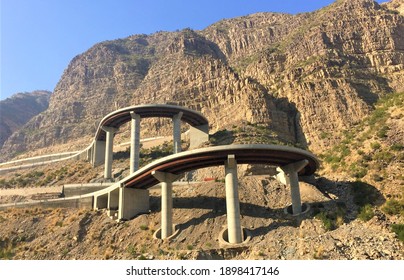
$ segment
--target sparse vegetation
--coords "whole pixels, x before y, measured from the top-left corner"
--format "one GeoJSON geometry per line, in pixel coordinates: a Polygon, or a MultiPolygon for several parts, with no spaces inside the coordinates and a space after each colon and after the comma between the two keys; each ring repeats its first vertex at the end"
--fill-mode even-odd
{"type": "Polygon", "coordinates": [[[397,235],[397,238],[400,240],[404,242],[404,224],[394,224],[391,226],[393,233],[394,231],[397,235]]]}
{"type": "Polygon", "coordinates": [[[369,204],[367,204],[360,208],[358,216],[359,219],[365,222],[370,220],[374,216],[374,212],[372,206],[369,204]]]}
{"type": "Polygon", "coordinates": [[[324,252],[324,248],[321,244],[317,249],[315,253],[313,254],[313,258],[317,260],[320,260],[325,258],[324,252]]]}
{"type": "Polygon", "coordinates": [[[316,215],[316,218],[322,221],[324,227],[327,231],[334,230],[336,228],[332,218],[324,212],[320,212],[320,213],[316,215]]]}
{"type": "Polygon", "coordinates": [[[336,229],[344,223],[345,215],[346,210],[345,205],[339,204],[338,203],[335,209],[325,210],[322,204],[315,204],[313,208],[314,212],[313,213],[315,217],[321,221],[324,227],[327,231],[334,230],[336,229]]]}
{"type": "Polygon", "coordinates": [[[173,153],[173,143],[171,142],[166,142],[159,146],[153,147],[149,149],[140,148],[140,166],[143,166],[159,158],[161,158],[169,155],[173,153]]]}
{"type": "Polygon", "coordinates": [[[382,208],[382,211],[387,214],[390,215],[400,215],[404,216],[404,201],[400,201],[395,199],[393,199],[386,201],[386,202],[382,208]]]}
{"type": "Polygon", "coordinates": [[[373,150],[377,150],[380,149],[381,146],[380,143],[376,142],[372,142],[370,145],[373,150]]]}
{"type": "MultiPolygon", "coordinates": [[[[401,153],[404,144],[396,142],[391,143],[388,139],[389,133],[395,133],[390,124],[391,118],[391,110],[393,107],[400,108],[404,106],[404,93],[392,93],[380,98],[375,105],[375,109],[369,116],[349,130],[343,131],[340,135],[341,138],[340,143],[332,147],[327,151],[320,155],[321,159],[325,162],[324,166],[328,166],[335,172],[344,171],[352,177],[358,179],[370,178],[376,182],[384,181],[385,176],[379,172],[385,169],[388,165],[404,157],[401,153]],[[353,156],[352,152],[355,148],[358,157],[353,156]]],[[[397,118],[402,118],[398,115],[397,118]]]]}
{"type": "Polygon", "coordinates": [[[233,125],[231,131],[225,129],[215,132],[210,138],[210,143],[214,145],[241,144],[252,144],[250,143],[259,144],[265,144],[284,145],[297,147],[303,149],[307,148],[299,143],[289,142],[285,141],[279,137],[277,133],[271,129],[268,125],[264,124],[256,123],[244,122],[237,126],[233,125]]]}
{"type": "Polygon", "coordinates": [[[141,225],[140,228],[142,230],[147,230],[150,228],[146,225],[141,225]]]}
{"type": "Polygon", "coordinates": [[[8,239],[7,238],[5,239],[0,239],[0,260],[8,259],[12,259],[12,258],[14,254],[14,250],[15,244],[8,239]]]}

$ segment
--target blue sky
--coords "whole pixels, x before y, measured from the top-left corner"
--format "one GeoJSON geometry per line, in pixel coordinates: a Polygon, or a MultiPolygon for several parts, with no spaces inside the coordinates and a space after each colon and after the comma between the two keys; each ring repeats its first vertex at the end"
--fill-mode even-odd
{"type": "Polygon", "coordinates": [[[150,34],[160,30],[167,31],[172,31],[189,27],[196,30],[200,30],[221,19],[241,16],[258,12],[278,12],[295,13],[312,11],[331,4],[333,0],[220,0],[187,1],[183,0],[0,0],[1,20],[1,33],[0,100],[4,99],[15,93],[40,89],[53,91],[64,70],[72,58],[85,51],[98,42],[126,37],[135,34],[150,34]]]}

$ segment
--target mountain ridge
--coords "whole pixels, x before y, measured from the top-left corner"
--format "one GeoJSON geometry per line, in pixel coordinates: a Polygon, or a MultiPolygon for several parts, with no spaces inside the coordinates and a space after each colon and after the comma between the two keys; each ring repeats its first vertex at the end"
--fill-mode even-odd
{"type": "Polygon", "coordinates": [[[49,100],[52,92],[46,91],[38,90],[31,92],[17,93],[8,98],[0,101],[0,147],[2,147],[4,143],[12,133],[16,131],[21,127],[27,123],[31,118],[37,115],[48,108],[49,100]]]}

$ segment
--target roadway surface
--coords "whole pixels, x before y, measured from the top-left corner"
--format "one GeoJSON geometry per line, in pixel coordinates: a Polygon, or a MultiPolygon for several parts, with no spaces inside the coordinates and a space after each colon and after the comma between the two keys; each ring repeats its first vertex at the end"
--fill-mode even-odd
{"type": "Polygon", "coordinates": [[[308,163],[298,174],[304,176],[313,175],[319,166],[319,162],[313,154],[307,151],[292,147],[274,145],[254,144],[239,145],[228,145],[218,146],[187,151],[171,155],[155,161],[145,166],[136,172],[121,180],[119,183],[128,188],[147,189],[160,182],[151,174],[154,171],[167,172],[175,174],[181,174],[185,172],[202,168],[224,165],[224,163],[227,159],[228,155],[234,155],[238,164],[264,164],[277,166],[281,166],[307,159],[308,163]]]}
{"type": "Polygon", "coordinates": [[[202,125],[207,125],[208,121],[203,115],[196,111],[183,107],[174,105],[162,104],[148,104],[144,105],[133,106],[121,109],[113,112],[104,117],[101,121],[99,125],[95,136],[95,140],[105,141],[106,133],[101,127],[111,127],[118,128],[132,119],[131,112],[133,112],[143,118],[157,117],[161,117],[172,118],[179,113],[182,112],[181,121],[185,122],[194,127],[202,125]]]}

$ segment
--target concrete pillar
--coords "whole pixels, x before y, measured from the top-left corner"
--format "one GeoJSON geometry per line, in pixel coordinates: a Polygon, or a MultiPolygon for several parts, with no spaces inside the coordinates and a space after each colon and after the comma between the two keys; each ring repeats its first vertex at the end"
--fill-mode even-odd
{"type": "Polygon", "coordinates": [[[105,159],[105,154],[106,142],[104,141],[95,141],[93,147],[92,161],[93,167],[96,167],[104,163],[105,159]]]}
{"type": "Polygon", "coordinates": [[[174,149],[174,153],[178,153],[181,152],[181,119],[183,114],[184,113],[180,112],[179,113],[173,116],[173,139],[174,149]]]}
{"type": "Polygon", "coordinates": [[[206,125],[202,125],[193,127],[191,125],[189,133],[190,143],[190,149],[192,149],[196,148],[202,144],[203,143],[209,141],[209,126],[207,123],[206,125]]]}
{"type": "Polygon", "coordinates": [[[130,172],[131,174],[138,170],[139,169],[140,153],[140,115],[136,114],[132,111],[133,112],[130,112],[132,118],[131,123],[131,136],[130,157],[130,172]]]}
{"type": "Polygon", "coordinates": [[[303,160],[293,163],[289,164],[285,166],[278,167],[277,170],[279,173],[275,176],[280,182],[288,186],[290,186],[291,192],[292,208],[292,212],[294,215],[302,213],[302,209],[300,193],[298,176],[298,172],[304,168],[308,164],[308,160],[303,160]]]}
{"type": "Polygon", "coordinates": [[[104,175],[105,180],[106,179],[111,179],[112,177],[112,171],[113,151],[113,143],[114,133],[115,133],[117,129],[112,127],[102,127],[102,128],[106,133],[106,137],[105,156],[104,175]]]}
{"type": "Polygon", "coordinates": [[[238,186],[237,167],[237,163],[234,155],[229,155],[227,160],[225,162],[225,175],[226,197],[227,220],[228,228],[228,242],[233,244],[237,243],[241,243],[243,241],[241,225],[240,220],[240,210],[239,201],[238,186]]]}
{"type": "Polygon", "coordinates": [[[119,189],[119,201],[118,220],[127,220],[131,219],[137,215],[144,213],[148,213],[150,208],[149,199],[149,190],[138,189],[126,188],[122,185],[119,189]]]}
{"type": "Polygon", "coordinates": [[[153,171],[152,174],[155,178],[161,182],[161,238],[164,239],[172,235],[173,234],[172,227],[173,229],[172,216],[172,183],[182,175],[179,175],[157,171],[153,171]]]}

